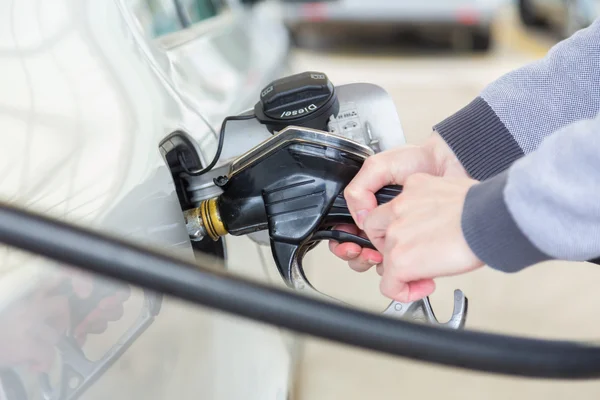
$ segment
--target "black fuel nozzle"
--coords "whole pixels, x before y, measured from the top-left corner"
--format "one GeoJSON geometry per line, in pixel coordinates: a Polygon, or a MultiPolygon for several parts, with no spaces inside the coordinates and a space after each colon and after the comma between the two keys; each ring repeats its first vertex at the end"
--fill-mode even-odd
{"type": "MultiPolygon", "coordinates": [[[[343,190],[359,170],[365,159],[373,153],[371,149],[345,138],[317,130],[290,126],[268,139],[248,153],[233,162],[221,195],[209,200],[204,200],[197,209],[186,211],[186,221],[191,236],[194,232],[210,236],[214,241],[226,233],[238,236],[268,229],[273,258],[285,283],[292,288],[309,292],[318,296],[324,296],[311,285],[304,272],[303,261],[305,256],[321,240],[332,240],[340,242],[353,242],[365,247],[375,248],[368,239],[340,231],[329,229],[341,223],[352,223],[352,218],[343,195],[343,190]]],[[[410,303],[392,302],[383,313],[395,318],[410,318],[417,321],[446,326],[455,329],[461,329],[466,322],[467,300],[463,293],[457,290],[454,299],[454,309],[451,320],[442,324],[437,320],[428,299],[410,303]]],[[[402,187],[384,187],[376,196],[379,203],[388,202],[401,193],[402,187]]]]}
{"type": "Polygon", "coordinates": [[[184,212],[188,231],[193,240],[199,240],[207,236],[215,240],[227,234],[238,236],[264,230],[268,230],[277,266],[286,282],[291,281],[291,264],[297,248],[302,246],[318,230],[323,229],[323,221],[334,224],[338,220],[351,220],[350,214],[337,199],[345,187],[356,174],[365,159],[373,153],[370,149],[350,140],[321,131],[295,127],[288,127],[233,162],[220,196],[202,201],[199,207],[184,212]],[[328,215],[332,207],[335,212],[333,221],[328,215]]]}
{"type": "Polygon", "coordinates": [[[339,105],[334,86],[323,72],[308,71],[274,81],[262,90],[259,101],[254,108],[256,117],[261,123],[266,125],[268,130],[272,133],[278,132],[290,125],[327,131],[328,122],[332,116],[337,116],[339,109],[339,105]]]}

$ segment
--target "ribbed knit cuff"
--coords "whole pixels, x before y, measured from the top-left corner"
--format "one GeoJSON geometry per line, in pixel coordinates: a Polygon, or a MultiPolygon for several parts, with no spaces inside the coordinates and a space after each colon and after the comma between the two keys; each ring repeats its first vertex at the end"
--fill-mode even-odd
{"type": "Polygon", "coordinates": [[[472,251],[479,259],[492,268],[506,272],[515,272],[532,265],[552,258],[535,247],[519,228],[510,213],[506,205],[503,194],[509,172],[504,172],[484,182],[472,186],[467,194],[462,215],[462,226],[463,234],[472,251]]]}
{"type": "Polygon", "coordinates": [[[504,171],[515,161],[524,155],[523,151],[505,126],[485,100],[478,96],[474,101],[453,115],[433,127],[448,144],[471,177],[478,180],[483,180],[494,176],[504,171]]]}

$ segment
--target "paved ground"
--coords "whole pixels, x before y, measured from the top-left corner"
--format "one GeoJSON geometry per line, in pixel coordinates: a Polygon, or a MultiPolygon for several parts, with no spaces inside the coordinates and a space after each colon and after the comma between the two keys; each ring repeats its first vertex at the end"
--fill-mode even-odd
{"type": "MultiPolygon", "coordinates": [[[[544,55],[553,39],[537,33],[524,32],[509,12],[497,24],[499,43],[493,52],[486,56],[460,55],[444,52],[421,54],[413,49],[391,48],[369,50],[369,54],[346,48],[332,52],[321,50],[296,50],[293,66],[298,70],[312,69],[326,71],[334,82],[369,81],[385,87],[395,99],[409,143],[417,143],[425,138],[433,124],[466,104],[489,82],[510,70],[544,55]]],[[[561,399],[565,398],[596,399],[600,397],[600,382],[555,382],[508,378],[435,367],[348,348],[321,341],[310,340],[307,344],[300,373],[299,398],[303,400],[323,399],[414,398],[501,399],[512,398],[535,399],[561,399]]],[[[453,288],[460,288],[469,296],[470,308],[468,328],[545,338],[586,339],[600,337],[600,325],[596,318],[597,284],[600,280],[600,269],[591,265],[560,263],[545,263],[515,275],[506,275],[487,269],[466,276],[438,280],[438,289],[431,301],[441,320],[450,315],[453,288]]],[[[309,276],[319,289],[358,306],[374,310],[384,307],[387,302],[378,292],[378,276],[373,272],[358,275],[333,257],[322,247],[309,255],[309,276]]]]}

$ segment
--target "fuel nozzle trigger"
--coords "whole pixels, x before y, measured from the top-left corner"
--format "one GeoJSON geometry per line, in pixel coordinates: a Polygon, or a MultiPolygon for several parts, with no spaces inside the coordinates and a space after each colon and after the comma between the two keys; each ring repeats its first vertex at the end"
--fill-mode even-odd
{"type": "MultiPolygon", "coordinates": [[[[465,327],[468,305],[468,301],[462,291],[457,289],[454,293],[454,306],[451,318],[446,323],[440,323],[436,317],[428,297],[414,302],[406,303],[392,301],[382,314],[396,319],[407,319],[418,322],[447,327],[453,329],[461,329],[465,327]]],[[[273,253],[278,267],[285,272],[284,279],[289,287],[315,296],[339,301],[320,292],[312,286],[305,274],[302,262],[306,254],[316,245],[316,241],[309,240],[304,245],[276,242],[272,244],[273,253]]]]}
{"type": "MultiPolygon", "coordinates": [[[[300,241],[285,242],[273,240],[271,246],[275,261],[286,283],[293,289],[303,291],[309,294],[330,299],[332,298],[320,292],[313,287],[306,276],[302,263],[305,255],[316,246],[320,240],[335,240],[339,242],[353,242],[365,247],[374,249],[372,243],[367,239],[343,232],[326,229],[336,224],[352,222],[352,218],[342,194],[339,194],[333,201],[327,212],[320,221],[320,226],[300,241]]],[[[447,327],[453,329],[461,329],[465,327],[468,305],[468,301],[462,291],[454,290],[454,306],[451,318],[446,323],[440,323],[436,317],[428,297],[414,302],[406,303],[392,301],[382,314],[396,319],[407,319],[417,322],[447,327]]],[[[375,195],[379,204],[387,203],[402,192],[401,186],[390,186],[384,188],[375,195]]]]}
{"type": "MultiPolygon", "coordinates": [[[[357,243],[363,247],[374,247],[367,239],[339,231],[331,230],[336,225],[353,222],[342,192],[358,172],[366,159],[373,154],[373,150],[347,138],[310,128],[288,126],[233,162],[221,195],[212,199],[203,201],[200,207],[186,212],[186,225],[191,236],[203,230],[213,239],[228,234],[239,236],[264,230],[268,230],[274,260],[286,284],[292,288],[327,297],[314,289],[305,275],[302,263],[304,257],[319,241],[326,240],[357,243]]],[[[394,303],[385,314],[398,317],[407,318],[438,324],[428,299],[409,304],[394,303]]],[[[464,326],[467,304],[465,296],[459,291],[456,298],[454,314],[447,326],[457,328],[464,326]]],[[[401,193],[402,188],[398,186],[387,186],[375,194],[379,204],[390,201],[401,193]]]]}

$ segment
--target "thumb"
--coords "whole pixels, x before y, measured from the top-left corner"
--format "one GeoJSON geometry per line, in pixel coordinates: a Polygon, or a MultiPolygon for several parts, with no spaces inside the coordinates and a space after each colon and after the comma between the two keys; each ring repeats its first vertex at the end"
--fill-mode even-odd
{"type": "Polygon", "coordinates": [[[369,212],[377,207],[375,193],[385,186],[392,184],[402,184],[408,176],[418,172],[431,173],[435,170],[435,164],[433,154],[428,148],[419,146],[403,146],[403,147],[389,150],[367,158],[360,170],[344,191],[344,196],[347,202],[348,208],[359,229],[364,229],[364,219],[369,212]]]}

